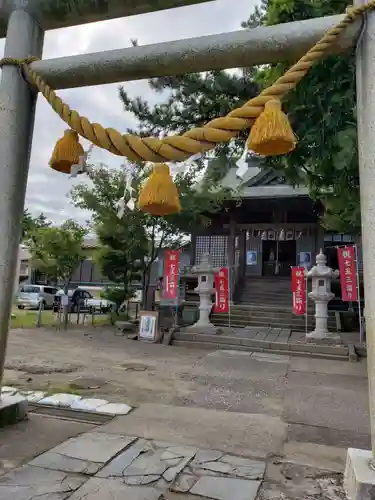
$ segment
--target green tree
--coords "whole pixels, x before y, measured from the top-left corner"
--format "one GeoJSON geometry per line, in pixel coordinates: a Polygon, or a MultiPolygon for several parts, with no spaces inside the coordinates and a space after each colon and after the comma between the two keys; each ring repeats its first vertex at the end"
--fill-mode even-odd
{"type": "Polygon", "coordinates": [[[33,231],[33,236],[29,241],[29,248],[32,258],[33,265],[55,283],[62,281],[66,290],[77,267],[85,258],[83,246],[84,238],[87,230],[73,220],[67,220],[60,227],[50,226],[39,227],[33,231]]]}
{"type": "MultiPolygon", "coordinates": [[[[138,122],[137,130],[128,129],[130,133],[136,133],[143,136],[152,135],[158,136],[163,133],[181,134],[193,127],[199,127],[213,119],[226,114],[233,109],[241,105],[250,98],[257,95],[260,87],[255,81],[256,69],[248,69],[242,71],[241,75],[235,74],[225,71],[210,71],[202,74],[194,73],[176,76],[151,79],[148,85],[158,94],[164,93],[167,89],[169,95],[165,102],[151,106],[140,96],[132,100],[122,86],[119,91],[125,111],[133,113],[138,122]]],[[[221,160],[230,158],[237,159],[242,155],[246,133],[240,135],[238,139],[218,146],[214,153],[208,153],[199,161],[195,162],[199,169],[204,168],[204,160],[215,158],[221,160]]],[[[226,174],[231,164],[225,161],[209,161],[204,180],[207,186],[218,183],[226,174]]]]}
{"type": "Polygon", "coordinates": [[[37,228],[50,226],[51,224],[43,213],[40,214],[36,217],[31,214],[27,208],[24,211],[22,223],[22,233],[21,240],[26,242],[32,237],[34,232],[37,228]]]}
{"type": "MultiPolygon", "coordinates": [[[[323,202],[327,210],[322,220],[326,226],[341,231],[358,232],[360,227],[359,192],[355,95],[355,60],[353,51],[341,56],[329,56],[315,66],[296,88],[283,101],[299,141],[297,149],[291,154],[276,158],[266,159],[266,166],[282,171],[289,182],[308,185],[312,198],[323,202]]],[[[165,102],[152,106],[139,97],[131,99],[122,87],[120,93],[125,110],[133,113],[139,121],[139,133],[144,134],[158,134],[163,131],[170,133],[180,133],[194,126],[199,126],[215,117],[223,115],[236,106],[240,106],[260,90],[270,84],[295,61],[286,61],[260,68],[243,69],[233,73],[224,71],[182,75],[175,77],[160,78],[149,80],[150,87],[158,93],[168,91],[168,97],[165,102]]],[[[246,30],[262,25],[270,25],[342,13],[351,2],[347,0],[262,0],[242,26],[246,30]]],[[[236,158],[242,148],[245,135],[228,145],[220,146],[214,154],[218,158],[236,158]]],[[[209,163],[207,177],[216,181],[225,174],[228,167],[223,160],[209,163]]]]}
{"type": "Polygon", "coordinates": [[[105,292],[106,298],[112,300],[119,306],[122,302],[131,298],[134,293],[133,282],[138,282],[142,280],[148,249],[148,241],[147,234],[138,213],[127,210],[122,218],[119,217],[116,204],[123,195],[125,178],[122,170],[109,169],[101,165],[90,174],[91,184],[78,184],[72,190],[71,195],[74,205],[92,212],[92,229],[96,234],[101,245],[95,256],[95,261],[99,266],[103,275],[109,279],[114,285],[109,287],[105,292]]]}
{"type": "MultiPolygon", "coordinates": [[[[126,209],[122,217],[118,216],[117,203],[124,193],[125,176],[123,170],[110,169],[103,166],[94,168],[90,176],[91,184],[84,183],[76,185],[71,191],[72,202],[78,207],[92,212],[92,228],[96,233],[102,246],[98,254],[98,261],[104,275],[117,284],[121,283],[125,299],[129,297],[131,281],[141,275],[145,298],[149,287],[151,267],[163,248],[178,248],[194,228],[210,221],[205,214],[211,214],[220,209],[225,200],[232,197],[231,193],[221,189],[214,190],[198,189],[197,182],[198,166],[187,169],[185,173],[178,173],[175,177],[175,182],[179,190],[182,208],[181,213],[163,217],[156,217],[136,209],[132,210],[126,209]]],[[[133,196],[137,198],[139,190],[145,178],[149,173],[147,169],[139,168],[135,170],[132,186],[134,190],[133,196]]]]}
{"type": "MultiPolygon", "coordinates": [[[[343,232],[359,233],[360,228],[359,180],[358,165],[355,78],[355,56],[353,51],[340,56],[329,56],[314,66],[294,91],[290,92],[284,100],[284,105],[298,139],[298,146],[294,152],[285,156],[266,159],[266,165],[283,172],[289,180],[296,183],[304,183],[309,187],[311,197],[322,202],[326,210],[322,220],[327,228],[343,232]]],[[[263,0],[262,6],[242,27],[252,27],[257,24],[270,25],[343,13],[350,3],[346,0],[263,0]]],[[[269,66],[259,71],[258,80],[264,88],[269,85],[285,72],[293,61],[286,61],[269,66]]]]}

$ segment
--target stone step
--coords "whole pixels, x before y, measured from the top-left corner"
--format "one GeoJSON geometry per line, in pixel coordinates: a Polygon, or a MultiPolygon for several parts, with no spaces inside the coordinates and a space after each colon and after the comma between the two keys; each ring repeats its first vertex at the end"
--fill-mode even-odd
{"type": "Polygon", "coordinates": [[[284,296],[290,297],[292,296],[291,292],[287,291],[285,291],[274,293],[268,294],[270,293],[263,292],[259,293],[255,291],[246,291],[241,293],[243,297],[265,297],[272,296],[280,298],[286,297],[284,296]]]}
{"type": "Polygon", "coordinates": [[[318,357],[326,359],[344,360],[348,362],[349,356],[349,349],[345,346],[339,346],[312,344],[308,343],[304,344],[300,343],[285,343],[274,341],[259,340],[219,335],[195,334],[180,332],[176,332],[173,336],[172,345],[206,349],[237,350],[241,350],[253,352],[271,352],[279,354],[318,357]]]}
{"type": "Polygon", "coordinates": [[[270,283],[266,285],[245,283],[242,287],[243,290],[260,291],[271,292],[281,290],[286,291],[290,291],[291,293],[292,288],[291,283],[286,283],[281,286],[275,283],[270,283]]]}
{"type": "MultiPolygon", "coordinates": [[[[305,317],[297,318],[298,317],[281,318],[250,317],[236,316],[232,316],[231,314],[230,323],[232,327],[244,328],[250,326],[268,327],[269,326],[277,328],[290,328],[295,331],[305,330],[305,317]]],[[[220,314],[212,315],[212,323],[218,326],[229,326],[229,315],[220,314]]],[[[336,322],[333,320],[328,320],[328,329],[331,331],[336,331],[336,322]]],[[[315,325],[314,319],[310,315],[307,322],[308,329],[312,330],[315,325]]]]}
{"type": "MultiPolygon", "coordinates": [[[[233,309],[244,310],[263,310],[267,311],[272,310],[283,311],[288,310],[291,314],[292,312],[292,305],[289,301],[287,305],[283,305],[275,304],[272,301],[271,303],[259,304],[252,303],[248,304],[245,304],[237,303],[232,306],[233,309]]],[[[311,309],[313,309],[313,305],[309,304],[311,309]]]]}
{"type": "MultiPolygon", "coordinates": [[[[248,303],[237,303],[232,307],[236,308],[240,311],[241,309],[245,311],[245,310],[250,308],[254,310],[269,311],[281,311],[279,312],[287,311],[292,315],[292,304],[290,303],[286,304],[282,304],[271,302],[268,304],[263,304],[265,303],[260,304],[252,302],[248,303]]],[[[314,313],[315,308],[308,304],[308,312],[314,313]]]]}
{"type": "Polygon", "coordinates": [[[292,288],[290,283],[286,286],[279,286],[273,283],[271,284],[266,285],[268,286],[252,285],[250,286],[245,284],[242,288],[243,291],[259,292],[269,293],[267,292],[273,293],[279,291],[286,291],[292,293],[292,288]]]}
{"type": "MultiPolygon", "coordinates": [[[[263,321],[272,321],[277,320],[281,322],[287,321],[300,322],[306,322],[306,316],[296,316],[289,313],[267,313],[266,311],[257,313],[251,313],[243,312],[242,314],[239,312],[231,312],[230,316],[234,319],[246,321],[251,319],[263,321]]],[[[218,318],[216,319],[229,317],[229,314],[225,313],[215,313],[211,317],[218,318]]],[[[307,317],[307,321],[314,321],[314,317],[311,313],[307,317]]],[[[335,323],[335,318],[331,316],[328,320],[335,323]]]]}
{"type": "MultiPolygon", "coordinates": [[[[232,321],[243,322],[243,323],[251,321],[262,323],[272,323],[276,322],[286,324],[286,323],[301,324],[305,325],[306,318],[304,317],[282,316],[273,316],[251,315],[234,315],[230,315],[232,321]]],[[[213,321],[225,321],[229,318],[229,314],[213,314],[212,317],[213,321]]],[[[313,316],[308,316],[306,320],[310,323],[315,323],[313,316]]],[[[336,324],[335,321],[328,321],[332,324],[336,324]]]]}
{"type": "MultiPolygon", "coordinates": [[[[304,331],[306,322],[305,319],[271,318],[264,318],[256,317],[244,318],[233,316],[231,314],[230,321],[232,325],[237,325],[241,327],[251,324],[262,325],[267,326],[276,324],[282,326],[294,328],[301,327],[304,331]]],[[[212,317],[212,322],[216,324],[229,324],[229,315],[216,315],[212,317]]],[[[336,323],[333,321],[328,321],[328,327],[331,329],[336,330],[336,323]]],[[[307,326],[315,325],[315,320],[312,318],[307,318],[307,326]]]]}
{"type": "Polygon", "coordinates": [[[240,302],[253,302],[259,304],[265,303],[266,304],[272,302],[276,302],[284,304],[291,304],[292,302],[292,295],[284,294],[272,296],[268,295],[255,295],[257,294],[249,295],[251,294],[247,295],[242,294],[240,298],[240,302]]]}
{"type": "Polygon", "coordinates": [[[241,297],[239,301],[237,301],[241,304],[251,304],[262,305],[273,304],[281,306],[290,307],[291,307],[292,303],[292,297],[284,297],[280,298],[274,297],[258,297],[250,296],[248,297],[241,297]]]}
{"type": "MultiPolygon", "coordinates": [[[[230,311],[231,317],[235,317],[241,319],[261,318],[262,319],[276,319],[301,321],[305,321],[305,315],[297,315],[293,314],[290,310],[285,309],[271,308],[266,309],[254,307],[250,309],[244,307],[242,308],[239,306],[232,306],[230,311]]],[[[328,317],[328,321],[336,322],[335,314],[333,312],[329,312],[328,317]]],[[[308,319],[310,318],[312,321],[314,316],[313,311],[308,311],[308,319]]],[[[213,316],[224,316],[229,315],[226,313],[214,313],[213,316]]]]}
{"type": "Polygon", "coordinates": [[[259,352],[282,355],[305,357],[312,357],[317,359],[321,359],[341,361],[348,361],[348,356],[344,355],[336,355],[316,353],[310,353],[294,351],[290,351],[286,352],[282,350],[262,348],[263,349],[254,348],[243,346],[234,346],[230,344],[226,345],[222,344],[220,345],[203,343],[199,342],[183,341],[179,341],[175,340],[177,341],[172,341],[171,345],[176,346],[190,348],[196,348],[210,350],[237,350],[251,352],[259,352]]]}
{"type": "MultiPolygon", "coordinates": [[[[305,324],[300,323],[296,324],[285,322],[264,322],[252,320],[245,322],[239,322],[231,320],[230,324],[228,320],[212,320],[213,324],[218,327],[229,327],[229,323],[232,328],[240,328],[257,327],[261,328],[266,327],[284,329],[290,329],[294,332],[301,331],[305,331],[305,324]]],[[[336,332],[336,325],[328,325],[328,330],[332,332],[336,332]]],[[[315,325],[312,323],[308,323],[307,326],[308,331],[312,331],[315,325]]]]}
{"type": "MultiPolygon", "coordinates": [[[[301,330],[305,331],[305,325],[292,325],[285,323],[263,323],[252,321],[245,324],[240,324],[235,322],[231,322],[230,325],[231,328],[265,328],[263,327],[278,329],[290,329],[292,332],[301,331],[301,330]]],[[[216,321],[212,323],[217,327],[221,328],[220,327],[224,328],[229,326],[229,322],[216,322],[216,321]]],[[[307,331],[314,331],[314,325],[308,324],[307,331]]],[[[328,328],[329,331],[334,331],[336,330],[328,328]]]]}
{"type": "Polygon", "coordinates": [[[289,289],[277,289],[269,290],[261,289],[257,289],[253,288],[255,289],[242,289],[242,292],[245,296],[246,294],[259,295],[277,295],[281,293],[285,293],[290,295],[292,294],[292,290],[288,288],[289,289]]]}
{"type": "MultiPolygon", "coordinates": [[[[285,315],[294,316],[291,305],[286,306],[280,306],[277,304],[271,304],[266,306],[262,305],[252,304],[236,304],[231,306],[231,314],[245,315],[265,315],[263,314],[272,315],[285,315]]],[[[312,314],[315,310],[312,308],[308,308],[308,314],[312,314]]],[[[329,315],[334,317],[334,312],[330,312],[329,315]]]]}
{"type": "MultiPolygon", "coordinates": [[[[246,328],[263,328],[284,329],[288,329],[292,331],[292,332],[305,331],[305,325],[293,325],[286,323],[280,323],[276,322],[272,323],[263,323],[252,321],[245,324],[240,324],[235,322],[231,322],[230,325],[231,328],[245,329],[246,328]]],[[[229,326],[229,322],[216,322],[216,321],[212,323],[219,328],[224,328],[229,326]]],[[[314,324],[307,324],[307,331],[309,332],[314,330],[314,324]]],[[[333,332],[331,333],[337,332],[335,328],[328,327],[328,331],[333,332]]]]}
{"type": "Polygon", "coordinates": [[[247,296],[249,297],[240,297],[239,304],[256,304],[261,305],[274,304],[278,304],[281,306],[291,307],[293,300],[292,296],[288,297],[274,297],[266,296],[260,297],[252,295],[247,296]]]}

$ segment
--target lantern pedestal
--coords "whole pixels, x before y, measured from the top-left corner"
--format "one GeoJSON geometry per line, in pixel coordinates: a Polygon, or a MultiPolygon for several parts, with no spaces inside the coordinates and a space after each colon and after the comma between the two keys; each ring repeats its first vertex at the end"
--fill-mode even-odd
{"type": "Polygon", "coordinates": [[[334,298],[334,294],[331,291],[331,282],[332,278],[337,277],[339,273],[326,265],[327,259],[321,249],[316,258],[316,265],[307,273],[307,277],[312,279],[312,292],[309,293],[309,297],[315,302],[315,328],[313,332],[307,334],[306,336],[308,340],[325,340],[336,341],[340,340],[340,336],[336,333],[332,333],[328,331],[328,303],[334,298]]]}
{"type": "Polygon", "coordinates": [[[214,293],[214,275],[217,269],[212,266],[210,254],[206,253],[202,255],[201,263],[192,267],[192,272],[198,276],[198,285],[194,290],[198,292],[200,301],[199,306],[199,318],[196,323],[186,328],[185,330],[192,333],[194,332],[199,333],[216,334],[217,328],[210,322],[210,314],[213,306],[212,297],[214,293]]]}
{"type": "Polygon", "coordinates": [[[362,450],[349,448],[347,454],[346,467],[344,477],[344,487],[348,500],[371,500],[374,498],[375,490],[375,470],[372,464],[373,462],[373,456],[371,450],[362,450]]]}

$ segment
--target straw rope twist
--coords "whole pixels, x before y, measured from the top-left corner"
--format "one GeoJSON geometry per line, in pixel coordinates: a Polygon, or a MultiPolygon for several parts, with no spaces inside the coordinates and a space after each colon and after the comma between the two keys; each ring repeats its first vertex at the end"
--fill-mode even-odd
{"type": "Polygon", "coordinates": [[[80,116],[78,112],[72,109],[57,96],[55,92],[29,65],[38,58],[29,58],[21,59],[5,58],[0,61],[0,67],[7,65],[15,65],[21,67],[28,81],[37,87],[57,114],[74,130],[81,136],[87,139],[97,146],[107,150],[117,155],[126,157],[132,161],[166,162],[173,161],[184,161],[194,154],[201,153],[215,148],[219,143],[226,142],[237,136],[240,131],[250,129],[255,119],[263,112],[265,103],[270,100],[275,99],[281,100],[289,91],[293,90],[314,64],[327,54],[334,43],[346,28],[366,12],[375,9],[375,0],[371,0],[368,4],[348,8],[344,19],[330,30],[294,65],[283,75],[256,97],[251,99],[241,107],[233,110],[224,117],[220,117],[210,121],[202,127],[193,128],[182,135],[169,136],[162,139],[151,137],[141,137],[130,134],[121,135],[116,129],[102,127],[99,123],[91,123],[86,117],[80,116]]]}

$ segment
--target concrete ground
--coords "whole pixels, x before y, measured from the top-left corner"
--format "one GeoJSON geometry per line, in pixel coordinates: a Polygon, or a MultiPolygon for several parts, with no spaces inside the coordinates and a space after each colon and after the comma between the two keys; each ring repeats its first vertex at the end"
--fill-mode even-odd
{"type": "MultiPolygon", "coordinates": [[[[231,351],[203,351],[141,343],[114,336],[112,330],[96,329],[88,334],[80,331],[11,330],[4,383],[28,389],[49,389],[69,392],[72,387],[78,392],[107,398],[112,401],[124,402],[136,407],[128,416],[116,418],[110,423],[97,428],[98,432],[130,436],[225,452],[267,462],[264,482],[256,497],[263,500],[334,500],[343,498],[341,480],[347,447],[369,448],[370,444],[366,367],[365,361],[357,363],[231,351]]],[[[3,449],[0,460],[9,460],[9,467],[31,458],[22,444],[18,462],[12,455],[11,447],[3,449]]],[[[32,416],[29,423],[22,424],[33,440],[39,433],[31,428],[38,417],[32,416]]],[[[57,444],[44,435],[42,449],[35,449],[35,455],[57,444]]],[[[13,430],[4,430],[0,440],[3,445],[3,436],[10,436],[13,430]]],[[[76,428],[72,435],[87,431],[76,428]]],[[[60,442],[67,438],[61,435],[60,442]]]]}

